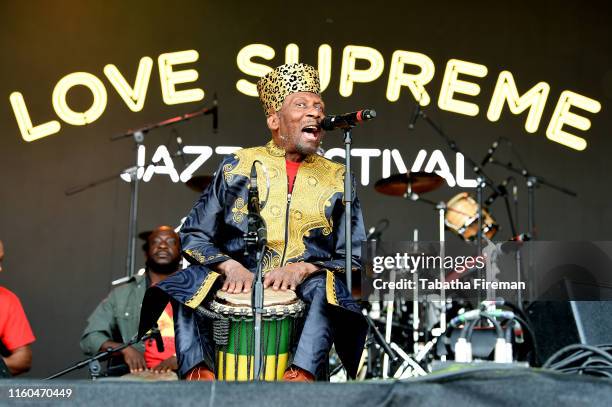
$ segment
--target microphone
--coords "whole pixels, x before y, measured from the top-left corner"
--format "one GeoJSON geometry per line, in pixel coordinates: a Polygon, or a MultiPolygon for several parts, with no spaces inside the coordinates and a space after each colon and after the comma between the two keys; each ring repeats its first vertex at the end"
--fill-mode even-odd
{"type": "Polygon", "coordinates": [[[492,204],[499,196],[503,196],[507,195],[507,191],[506,187],[513,178],[512,176],[508,176],[502,183],[497,186],[497,190],[490,194],[487,198],[484,203],[484,206],[488,206],[492,204]]]}
{"type": "Polygon", "coordinates": [[[250,184],[248,192],[248,200],[247,205],[248,213],[247,217],[248,235],[249,239],[256,239],[256,243],[258,247],[264,247],[267,243],[267,231],[265,222],[260,213],[261,208],[257,183],[257,177],[256,164],[258,163],[262,164],[259,160],[255,160],[252,165],[250,175],[250,184]]]}
{"type": "Polygon", "coordinates": [[[415,126],[417,120],[421,114],[421,107],[420,103],[416,103],[415,109],[413,110],[412,115],[410,121],[408,125],[408,128],[412,130],[416,127],[415,126]]]}
{"type": "Polygon", "coordinates": [[[498,140],[494,141],[489,149],[488,149],[487,153],[481,163],[481,168],[483,167],[490,162],[499,144],[499,138],[498,140]]]}
{"type": "Polygon", "coordinates": [[[250,184],[248,192],[248,208],[249,214],[260,214],[260,206],[258,189],[257,182],[257,178],[256,163],[260,161],[255,160],[252,165],[250,175],[250,184]]]}
{"type": "Polygon", "coordinates": [[[365,109],[354,112],[348,113],[340,115],[333,115],[327,116],[322,120],[320,124],[322,129],[327,130],[334,130],[338,128],[344,128],[342,129],[353,127],[357,124],[364,121],[370,120],[376,117],[376,112],[371,109],[365,109]]]}

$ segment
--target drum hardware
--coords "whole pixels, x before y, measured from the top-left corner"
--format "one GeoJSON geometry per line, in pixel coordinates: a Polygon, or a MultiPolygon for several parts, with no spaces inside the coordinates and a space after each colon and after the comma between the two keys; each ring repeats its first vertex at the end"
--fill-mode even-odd
{"type": "Polygon", "coordinates": [[[406,198],[414,194],[423,194],[440,188],[444,183],[444,178],[434,173],[420,172],[410,172],[406,174],[394,174],[387,178],[384,178],[376,182],[374,187],[376,191],[385,195],[402,197],[406,198]]]}
{"type": "Polygon", "coordinates": [[[382,377],[384,378],[388,376],[386,371],[389,359],[394,362],[398,360],[398,356],[393,350],[386,336],[382,334],[369,314],[367,310],[363,309],[362,312],[369,328],[369,334],[370,338],[367,342],[368,346],[368,371],[373,371],[371,364],[374,358],[372,357],[373,351],[372,347],[375,343],[382,349],[384,354],[383,359],[383,364],[382,377]],[[385,356],[387,359],[386,365],[384,361],[385,356]]]}
{"type": "Polygon", "coordinates": [[[104,351],[102,351],[91,357],[78,362],[71,366],[44,379],[45,380],[50,380],[54,379],[81,368],[89,366],[92,380],[97,379],[100,375],[100,368],[99,361],[104,360],[110,357],[115,353],[135,344],[150,339],[155,339],[161,335],[159,330],[156,326],[150,330],[146,334],[139,338],[135,335],[129,341],[114,348],[109,348],[104,351]]]}
{"type": "Polygon", "coordinates": [[[410,356],[402,349],[395,343],[391,343],[392,349],[396,351],[399,356],[404,360],[393,376],[394,379],[402,379],[410,377],[422,376],[426,376],[428,374],[418,363],[418,361],[414,359],[410,356]]]}

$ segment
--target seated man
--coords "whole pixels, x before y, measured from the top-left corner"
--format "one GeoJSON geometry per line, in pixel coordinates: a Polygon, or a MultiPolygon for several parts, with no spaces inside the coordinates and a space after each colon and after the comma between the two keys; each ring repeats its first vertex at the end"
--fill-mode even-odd
{"type": "MultiPolygon", "coordinates": [[[[34,342],[35,338],[20,301],[18,297],[8,289],[0,286],[0,355],[4,364],[8,369],[9,373],[14,376],[21,374],[30,370],[32,362],[32,355],[30,344],[34,342]]],[[[2,241],[0,241],[0,272],[3,272],[2,263],[4,256],[4,247],[2,241]]]]}
{"type": "MultiPolygon", "coordinates": [[[[225,158],[219,167],[213,181],[190,212],[180,232],[184,256],[191,262],[190,266],[147,291],[144,298],[140,327],[141,334],[149,330],[169,300],[175,305],[175,330],[180,377],[191,379],[213,379],[215,368],[214,344],[210,334],[211,320],[193,312],[219,288],[230,293],[248,293],[251,289],[256,266],[253,256],[245,255],[244,234],[247,230],[247,209],[249,176],[253,163],[257,160],[264,164],[270,177],[269,198],[261,213],[267,224],[268,241],[263,261],[264,285],[275,290],[293,289],[307,306],[303,327],[293,357],[293,363],[285,373],[284,380],[305,381],[326,377],[325,367],[330,349],[333,343],[350,376],[354,377],[363,348],[367,327],[359,306],[352,298],[344,282],[345,232],[343,190],[345,167],[316,154],[323,135],[320,124],[324,116],[324,104],[321,98],[318,73],[315,68],[304,64],[290,64],[278,67],[260,80],[257,87],[267,117],[266,121],[272,137],[266,146],[243,149],[225,158]]],[[[364,227],[359,203],[353,194],[352,234],[353,268],[359,269],[361,241],[365,239],[364,227]]],[[[267,195],[263,172],[258,169],[261,200],[267,195]]]]}
{"type": "MultiPolygon", "coordinates": [[[[136,276],[126,283],[112,290],[108,297],[100,303],[88,319],[88,324],[83,333],[80,343],[81,349],[89,356],[127,342],[137,333],[141,304],[146,288],[159,283],[180,268],[180,241],[175,231],[170,226],[159,226],[149,235],[144,246],[146,258],[146,270],[144,275],[136,276]]],[[[174,346],[174,333],[172,309],[169,305],[160,316],[158,323],[165,346],[163,352],[158,352],[154,341],[150,340],[144,345],[139,343],[121,350],[123,358],[131,373],[141,372],[147,369],[151,369],[156,372],[167,372],[178,368],[174,346]]]]}

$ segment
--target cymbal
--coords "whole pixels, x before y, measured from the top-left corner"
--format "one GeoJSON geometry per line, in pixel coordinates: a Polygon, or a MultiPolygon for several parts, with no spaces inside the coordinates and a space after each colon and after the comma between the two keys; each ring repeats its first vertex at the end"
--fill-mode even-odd
{"type": "Polygon", "coordinates": [[[203,192],[206,187],[212,182],[214,176],[206,175],[198,175],[194,176],[185,183],[189,188],[197,192],[203,192]]]}
{"type": "Polygon", "coordinates": [[[444,179],[440,176],[434,173],[420,172],[410,172],[405,174],[394,174],[387,178],[382,179],[376,182],[374,187],[377,192],[387,195],[394,196],[403,196],[406,194],[409,184],[413,193],[420,194],[432,191],[440,187],[444,183],[444,179]]]}

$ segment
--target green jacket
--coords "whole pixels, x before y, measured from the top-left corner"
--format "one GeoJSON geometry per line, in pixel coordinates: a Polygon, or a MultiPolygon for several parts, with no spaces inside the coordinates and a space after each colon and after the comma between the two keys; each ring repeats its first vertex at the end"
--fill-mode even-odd
{"type": "MultiPolygon", "coordinates": [[[[130,281],[112,290],[108,296],[96,308],[88,319],[88,324],[83,333],[80,342],[80,347],[86,355],[93,355],[99,352],[104,341],[111,340],[124,343],[130,340],[138,331],[141,304],[147,287],[146,276],[136,276],[130,281]]],[[[133,346],[140,352],[144,352],[144,347],[141,342],[133,346]]]]}

